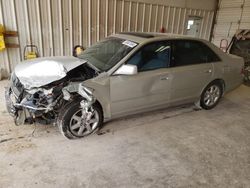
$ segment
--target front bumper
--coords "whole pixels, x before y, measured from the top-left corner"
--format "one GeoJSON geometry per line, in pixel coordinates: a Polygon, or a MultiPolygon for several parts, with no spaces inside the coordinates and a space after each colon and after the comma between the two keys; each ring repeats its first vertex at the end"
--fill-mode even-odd
{"type": "Polygon", "coordinates": [[[10,87],[6,87],[8,88],[5,88],[5,97],[6,107],[8,112],[11,116],[16,117],[17,113],[17,110],[15,106],[14,107],[15,97],[14,95],[11,88],[10,87]]]}

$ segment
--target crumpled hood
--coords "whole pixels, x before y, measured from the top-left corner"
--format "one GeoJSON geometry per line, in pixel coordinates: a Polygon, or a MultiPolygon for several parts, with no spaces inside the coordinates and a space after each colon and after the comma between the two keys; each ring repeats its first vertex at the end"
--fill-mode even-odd
{"type": "Polygon", "coordinates": [[[43,86],[55,81],[59,80],[65,77],[69,71],[87,62],[74,57],[68,56],[62,56],[60,57],[52,57],[40,58],[29,60],[24,61],[18,64],[15,68],[14,72],[15,74],[26,89],[29,89],[43,86]]]}

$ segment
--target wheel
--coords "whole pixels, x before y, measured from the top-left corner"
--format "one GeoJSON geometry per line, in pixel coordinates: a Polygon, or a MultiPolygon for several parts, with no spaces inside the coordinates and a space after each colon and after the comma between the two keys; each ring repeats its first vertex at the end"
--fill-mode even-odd
{"type": "Polygon", "coordinates": [[[103,115],[101,107],[96,103],[92,105],[92,109],[87,112],[86,112],[80,107],[80,103],[82,99],[76,99],[71,102],[64,106],[64,107],[60,114],[59,114],[57,123],[59,127],[60,132],[67,138],[69,139],[80,138],[84,137],[94,132],[102,125],[103,121],[103,115]]]}
{"type": "Polygon", "coordinates": [[[209,110],[215,107],[218,103],[222,95],[223,91],[221,83],[217,82],[212,82],[206,87],[202,93],[200,101],[200,106],[204,109],[209,110]]]}

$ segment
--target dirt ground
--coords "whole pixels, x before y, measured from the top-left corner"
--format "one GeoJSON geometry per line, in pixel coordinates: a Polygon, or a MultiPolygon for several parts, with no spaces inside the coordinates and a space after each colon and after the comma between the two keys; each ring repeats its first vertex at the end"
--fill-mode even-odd
{"type": "Polygon", "coordinates": [[[194,111],[192,106],[181,107],[143,114],[121,119],[106,123],[100,133],[92,135],[84,139],[74,140],[66,140],[59,132],[56,126],[32,125],[15,126],[12,119],[6,111],[4,101],[4,88],[8,81],[0,81],[0,128],[0,187],[96,187],[150,187],[154,188],[161,187],[242,187],[250,187],[250,87],[243,85],[226,95],[215,109],[208,111],[194,111]]]}

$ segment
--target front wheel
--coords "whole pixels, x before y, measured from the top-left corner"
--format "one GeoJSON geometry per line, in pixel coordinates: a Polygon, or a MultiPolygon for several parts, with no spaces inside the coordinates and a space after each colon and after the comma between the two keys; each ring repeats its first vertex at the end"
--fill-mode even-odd
{"type": "Polygon", "coordinates": [[[223,92],[223,90],[221,84],[218,82],[213,82],[207,86],[202,93],[200,101],[200,106],[204,109],[209,110],[213,108],[218,104],[223,92]]]}
{"type": "Polygon", "coordinates": [[[64,136],[69,139],[80,138],[84,137],[94,132],[102,125],[103,121],[103,116],[101,108],[98,104],[93,104],[89,110],[87,112],[81,108],[80,104],[81,100],[80,99],[76,99],[66,105],[62,111],[59,115],[58,120],[58,124],[60,131],[63,135],[64,136]]]}

